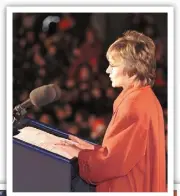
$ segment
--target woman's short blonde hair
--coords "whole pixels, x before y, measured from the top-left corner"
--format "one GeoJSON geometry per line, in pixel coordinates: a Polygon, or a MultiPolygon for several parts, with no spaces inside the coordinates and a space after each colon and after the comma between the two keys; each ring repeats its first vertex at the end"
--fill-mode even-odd
{"type": "Polygon", "coordinates": [[[153,86],[155,79],[156,64],[155,53],[155,45],[152,39],[145,35],[136,31],[128,31],[124,33],[122,37],[118,38],[109,48],[107,52],[106,56],[109,61],[110,57],[114,61],[118,61],[123,58],[123,59],[125,63],[124,74],[128,74],[129,78],[130,77],[135,75],[137,81],[141,82],[142,85],[149,85],[153,86]]]}

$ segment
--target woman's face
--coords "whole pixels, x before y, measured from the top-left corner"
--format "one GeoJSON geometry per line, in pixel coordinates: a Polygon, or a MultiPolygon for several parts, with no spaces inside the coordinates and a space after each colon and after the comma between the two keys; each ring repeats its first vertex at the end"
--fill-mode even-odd
{"type": "Polygon", "coordinates": [[[114,61],[114,60],[110,58],[109,61],[109,65],[106,71],[107,74],[109,74],[110,79],[112,83],[112,87],[119,87],[126,88],[128,85],[129,80],[129,76],[124,74],[123,72],[125,65],[124,61],[123,59],[118,61],[114,61]]]}

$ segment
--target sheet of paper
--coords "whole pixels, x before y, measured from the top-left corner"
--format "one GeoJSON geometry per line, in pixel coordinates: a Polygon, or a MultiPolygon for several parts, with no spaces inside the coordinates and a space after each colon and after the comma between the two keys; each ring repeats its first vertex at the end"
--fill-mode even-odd
{"type": "Polygon", "coordinates": [[[70,153],[66,152],[66,147],[63,147],[63,148],[59,145],[55,145],[55,143],[59,143],[64,142],[72,144],[74,144],[76,143],[72,141],[46,132],[42,130],[32,127],[23,127],[25,128],[18,130],[21,132],[13,137],[26,142],[42,148],[54,153],[58,154],[69,159],[72,159],[73,157],[70,153]]]}

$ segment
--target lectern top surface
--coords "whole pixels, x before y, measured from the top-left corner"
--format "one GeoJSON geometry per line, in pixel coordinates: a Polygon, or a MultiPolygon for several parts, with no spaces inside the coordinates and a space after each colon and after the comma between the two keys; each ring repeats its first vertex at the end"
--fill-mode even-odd
{"type": "Polygon", "coordinates": [[[56,143],[67,142],[65,143],[75,144],[74,142],[68,139],[63,138],[46,132],[42,130],[33,127],[27,126],[29,127],[25,127],[19,130],[20,133],[14,136],[13,137],[25,142],[44,149],[51,152],[62,156],[66,158],[71,159],[74,157],[69,151],[67,153],[66,148],[65,146],[61,147],[61,145],[55,145],[56,143]]]}

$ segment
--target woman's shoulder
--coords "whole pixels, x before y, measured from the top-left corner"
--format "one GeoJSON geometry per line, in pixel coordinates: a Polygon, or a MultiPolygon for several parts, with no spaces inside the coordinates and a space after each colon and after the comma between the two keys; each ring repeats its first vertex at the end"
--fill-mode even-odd
{"type": "Polygon", "coordinates": [[[154,93],[151,87],[147,87],[143,88],[137,89],[126,95],[126,97],[124,97],[123,104],[122,103],[123,107],[124,107],[130,110],[132,110],[134,108],[141,110],[145,110],[154,105],[157,99],[157,98],[154,93]]]}

